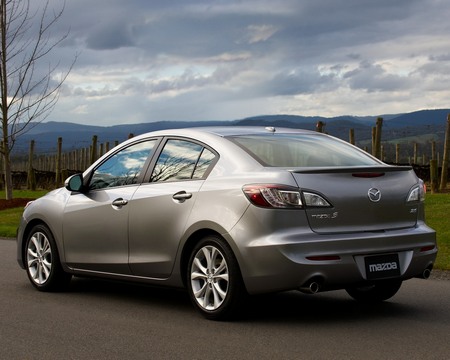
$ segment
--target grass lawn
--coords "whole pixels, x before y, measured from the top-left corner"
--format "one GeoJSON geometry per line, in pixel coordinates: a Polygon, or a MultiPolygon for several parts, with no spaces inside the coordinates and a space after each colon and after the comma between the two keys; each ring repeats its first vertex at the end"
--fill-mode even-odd
{"type": "MultiPolygon", "coordinates": [[[[35,191],[25,190],[14,190],[13,193],[13,197],[16,198],[28,198],[35,199],[44,195],[50,191],[46,190],[39,190],[35,191]]],[[[0,190],[0,199],[5,199],[5,192],[4,190],[0,190]]]]}
{"type": "Polygon", "coordinates": [[[15,237],[17,228],[20,221],[21,213],[22,215],[23,208],[14,208],[0,211],[0,237],[15,237]]]}
{"type": "MultiPolygon", "coordinates": [[[[4,210],[0,211],[0,237],[16,237],[16,232],[20,219],[23,209],[22,205],[21,207],[4,210]]],[[[38,191],[18,190],[13,192],[13,197],[16,199],[21,198],[30,199],[34,199],[44,195],[49,191],[46,190],[38,191]]],[[[0,191],[0,199],[5,199],[5,191],[0,191]]]]}
{"type": "MultiPolygon", "coordinates": [[[[450,193],[445,193],[441,194],[427,194],[426,199],[426,223],[437,232],[437,239],[439,250],[438,256],[435,264],[435,268],[443,270],[450,270],[450,193]]],[[[17,228],[23,209],[23,207],[0,211],[0,237],[15,237],[17,228]]],[[[43,195],[48,191],[38,191],[34,192],[26,191],[14,191],[14,198],[36,198],[43,195]]],[[[5,197],[4,191],[0,191],[0,199],[5,197]]]]}
{"type": "Polygon", "coordinates": [[[435,264],[435,268],[445,270],[450,270],[450,197],[450,193],[445,193],[441,194],[427,194],[426,199],[426,205],[425,209],[426,215],[426,223],[437,232],[437,236],[438,247],[439,249],[438,256],[435,264]]]}

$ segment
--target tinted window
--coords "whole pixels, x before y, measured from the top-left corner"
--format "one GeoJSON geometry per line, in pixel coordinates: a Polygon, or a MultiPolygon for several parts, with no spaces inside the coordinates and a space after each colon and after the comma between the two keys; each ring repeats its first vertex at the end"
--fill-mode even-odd
{"type": "Polygon", "coordinates": [[[204,178],[205,174],[215,157],[213,153],[199,144],[188,141],[187,140],[168,140],[158,159],[151,177],[150,181],[154,182],[183,180],[204,178]]]}
{"type": "Polygon", "coordinates": [[[209,150],[205,148],[204,148],[202,153],[196,166],[194,171],[193,176],[194,179],[198,179],[203,178],[206,172],[214,160],[216,155],[209,150]]]}
{"type": "Polygon", "coordinates": [[[279,167],[316,167],[354,166],[375,165],[380,163],[376,160],[370,157],[363,151],[355,148],[344,142],[333,138],[320,135],[310,134],[272,134],[270,135],[242,136],[238,136],[230,138],[236,142],[264,165],[279,167]]]}
{"type": "Polygon", "coordinates": [[[101,164],[94,172],[90,184],[90,189],[97,189],[134,184],[136,184],[147,159],[153,150],[157,140],[150,140],[134,144],[120,151],[101,164]]]}

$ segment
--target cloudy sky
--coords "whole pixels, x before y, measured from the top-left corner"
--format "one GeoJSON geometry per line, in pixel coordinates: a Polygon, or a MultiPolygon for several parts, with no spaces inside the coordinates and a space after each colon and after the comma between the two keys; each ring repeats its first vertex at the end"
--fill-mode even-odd
{"type": "MultiPolygon", "coordinates": [[[[66,81],[58,103],[48,120],[103,125],[150,122],[164,120],[231,120],[265,114],[284,114],[329,116],[348,115],[373,115],[450,107],[450,0],[167,0],[68,0],[61,20],[53,30],[55,37],[70,28],[70,36],[42,65],[48,68],[48,61],[61,61],[62,70],[78,54],[76,64],[66,81]]],[[[50,0],[50,6],[59,9],[61,0],[50,0]]],[[[45,0],[32,0],[33,6],[43,4],[45,0]]]]}

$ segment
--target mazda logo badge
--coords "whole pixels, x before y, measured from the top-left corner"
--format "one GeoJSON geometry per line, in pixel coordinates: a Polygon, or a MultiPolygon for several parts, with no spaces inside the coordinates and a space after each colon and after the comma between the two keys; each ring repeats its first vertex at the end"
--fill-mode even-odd
{"type": "Polygon", "coordinates": [[[376,202],[380,201],[381,197],[381,191],[375,188],[370,188],[368,192],[368,196],[371,202],[376,202]]]}

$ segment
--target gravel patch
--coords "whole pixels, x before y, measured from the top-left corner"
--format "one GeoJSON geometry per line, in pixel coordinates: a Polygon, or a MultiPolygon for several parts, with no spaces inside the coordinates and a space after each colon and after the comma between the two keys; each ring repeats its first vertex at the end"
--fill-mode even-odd
{"type": "Polygon", "coordinates": [[[450,271],[439,270],[437,269],[433,269],[431,273],[430,279],[441,280],[450,280],[450,271]]]}

